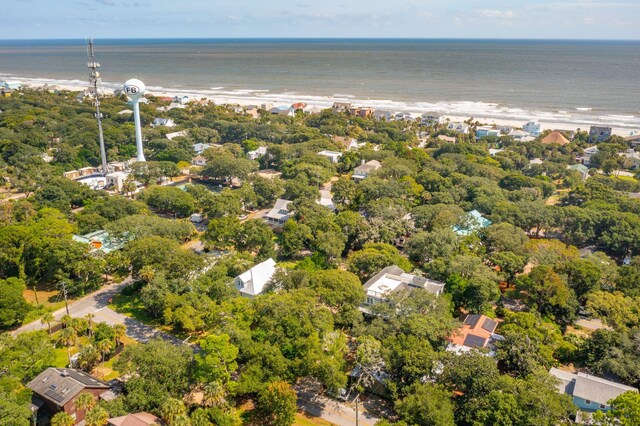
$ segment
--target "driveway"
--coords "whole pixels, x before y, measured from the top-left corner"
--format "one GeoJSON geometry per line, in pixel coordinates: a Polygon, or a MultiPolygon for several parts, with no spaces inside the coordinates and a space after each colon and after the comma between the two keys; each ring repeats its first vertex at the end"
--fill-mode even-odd
{"type": "MultiPolygon", "coordinates": [[[[109,300],[121,292],[123,288],[132,283],[132,280],[129,278],[120,283],[103,286],[101,289],[81,299],[69,303],[69,312],[72,317],[83,317],[90,313],[95,314],[94,322],[104,322],[110,325],[119,324],[124,324],[127,328],[127,336],[144,343],[154,338],[161,338],[177,345],[183,344],[182,340],[154,328],[139,321],[116,312],[108,307],[109,300]]],[[[33,322],[25,325],[12,332],[14,336],[21,333],[45,329],[49,328],[46,324],[42,324],[39,319],[33,322]]],[[[61,308],[53,313],[54,318],[58,321],[66,314],[66,308],[61,308]]]]}

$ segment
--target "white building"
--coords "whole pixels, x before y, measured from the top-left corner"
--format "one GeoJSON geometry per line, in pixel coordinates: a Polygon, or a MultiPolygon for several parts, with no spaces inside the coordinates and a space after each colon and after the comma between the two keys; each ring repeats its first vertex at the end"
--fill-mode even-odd
{"type": "Polygon", "coordinates": [[[484,126],[482,127],[478,127],[476,130],[476,139],[481,139],[487,137],[498,137],[500,136],[500,132],[498,129],[494,129],[489,127],[484,126]]]}
{"type": "Polygon", "coordinates": [[[512,137],[515,141],[521,141],[525,138],[529,137],[530,135],[529,133],[523,130],[513,129],[508,134],[508,136],[512,137]]]}
{"type": "Polygon", "coordinates": [[[201,155],[198,155],[191,159],[191,164],[195,166],[205,166],[207,163],[207,161],[205,157],[201,155]]]}
{"type": "Polygon", "coordinates": [[[530,121],[523,126],[523,130],[533,137],[539,137],[543,130],[541,124],[536,121],[530,121]]]}
{"type": "Polygon", "coordinates": [[[157,117],[159,118],[155,118],[151,126],[154,127],[162,126],[167,127],[174,127],[175,123],[172,119],[168,118],[163,118],[157,117]]]}
{"type": "Polygon", "coordinates": [[[238,276],[234,280],[234,287],[240,292],[243,297],[252,298],[260,294],[264,291],[266,284],[270,281],[276,270],[276,262],[271,258],[261,263],[256,265],[247,271],[238,276]]]}
{"type": "Polygon", "coordinates": [[[124,186],[125,181],[129,177],[130,173],[122,171],[118,171],[116,172],[110,173],[106,175],[107,182],[106,186],[119,192],[121,192],[124,186]]]}
{"type": "Polygon", "coordinates": [[[469,132],[469,125],[465,124],[465,123],[454,122],[449,124],[447,127],[448,130],[454,131],[458,133],[464,134],[468,134],[469,132]]]}
{"type": "Polygon", "coordinates": [[[273,208],[262,218],[269,224],[275,226],[280,226],[284,225],[291,215],[291,213],[288,207],[291,201],[283,199],[278,199],[273,208]]]}
{"type": "Polygon", "coordinates": [[[186,137],[188,134],[187,130],[183,130],[176,132],[168,133],[165,135],[167,139],[172,140],[177,137],[186,137]]]}
{"type": "Polygon", "coordinates": [[[247,154],[247,158],[251,160],[256,160],[260,158],[266,154],[267,152],[267,148],[262,146],[255,149],[257,150],[249,151],[247,154]]]}
{"type": "Polygon", "coordinates": [[[344,150],[349,151],[356,150],[360,148],[366,144],[364,143],[359,143],[357,139],[350,137],[336,136],[332,136],[332,141],[338,145],[344,150]]]}
{"type": "Polygon", "coordinates": [[[441,282],[418,276],[404,272],[400,267],[393,265],[385,268],[365,283],[364,287],[366,295],[366,300],[365,305],[371,305],[385,301],[390,293],[401,290],[409,290],[418,288],[426,290],[438,296],[442,294],[444,289],[445,284],[441,282]]]}
{"type": "Polygon", "coordinates": [[[436,112],[429,112],[421,115],[421,122],[423,125],[430,126],[436,126],[440,124],[444,123],[444,119],[441,115],[436,112]]]}
{"type": "Polygon", "coordinates": [[[370,174],[382,167],[380,163],[376,160],[371,160],[371,161],[364,163],[359,166],[355,168],[352,177],[353,179],[357,179],[359,180],[367,178],[370,174]]]}
{"type": "Polygon", "coordinates": [[[342,155],[342,153],[334,151],[324,150],[319,152],[318,151],[318,155],[323,156],[327,158],[333,163],[338,163],[339,159],[342,155]]]}

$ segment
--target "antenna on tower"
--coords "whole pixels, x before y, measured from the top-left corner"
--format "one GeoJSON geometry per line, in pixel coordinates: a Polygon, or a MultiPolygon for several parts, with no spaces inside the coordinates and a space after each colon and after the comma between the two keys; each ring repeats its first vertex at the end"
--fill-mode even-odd
{"type": "Polygon", "coordinates": [[[93,44],[93,38],[89,37],[87,41],[87,53],[89,59],[87,65],[90,71],[89,76],[89,82],[93,90],[96,111],[95,115],[97,120],[102,167],[102,171],[105,176],[108,172],[108,169],[102,124],[102,115],[100,111],[100,104],[98,90],[98,85],[101,81],[99,70],[100,64],[95,59],[93,44]]]}

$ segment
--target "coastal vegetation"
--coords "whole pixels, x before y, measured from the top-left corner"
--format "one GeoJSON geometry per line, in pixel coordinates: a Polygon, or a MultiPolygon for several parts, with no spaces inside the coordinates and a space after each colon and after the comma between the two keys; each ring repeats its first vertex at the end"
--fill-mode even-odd
{"type": "MultiPolygon", "coordinates": [[[[110,194],[62,177],[63,172],[100,164],[92,105],[69,92],[52,93],[25,89],[0,100],[0,178],[0,329],[13,330],[40,308],[22,298],[27,289],[63,285],[71,297],[89,294],[107,283],[131,277],[133,283],[113,302],[197,347],[157,340],[126,346],[112,366],[125,379],[123,395],[98,407],[112,417],[147,410],[173,425],[293,424],[296,410],[296,390],[303,378],[312,378],[330,395],[343,395],[349,403],[369,392],[376,381],[382,381],[391,415],[380,424],[415,425],[553,425],[567,423],[576,410],[548,372],[551,367],[573,367],[636,387],[640,385],[640,203],[640,182],[632,177],[623,180],[613,172],[621,167],[618,156],[631,146],[616,135],[598,144],[600,152],[587,179],[568,167],[590,146],[586,132],[576,131],[567,145],[541,143],[543,136],[521,143],[508,136],[481,138],[418,122],[376,120],[327,110],[317,114],[275,115],[261,108],[257,119],[234,107],[195,102],[162,113],[155,110],[170,103],[150,95],[150,103],[141,105],[142,123],[148,126],[158,114],[173,119],[185,135],[168,139],[165,127],[144,128],[149,162],[134,164],[131,176],[146,188],[110,194]],[[438,297],[423,289],[395,292],[384,302],[361,309],[367,298],[362,284],[392,264],[418,276],[445,283],[444,294],[438,297]],[[445,350],[465,314],[483,314],[496,320],[503,339],[497,343],[494,358],[479,350],[458,354],[445,350]],[[264,293],[250,299],[240,296],[233,278],[271,257],[280,265],[264,293]],[[102,230],[123,243],[122,248],[105,253],[74,240],[73,236],[102,230]],[[282,199],[289,200],[290,219],[276,230],[256,215],[282,199]],[[382,165],[363,180],[352,179],[355,167],[374,159],[382,165]],[[349,136],[365,144],[358,151],[346,151],[332,136],[349,136]],[[206,166],[190,166],[196,143],[211,145],[203,151],[206,166]],[[343,152],[336,164],[316,153],[325,150],[343,152]],[[581,316],[602,321],[596,330],[580,325],[581,316]],[[320,203],[321,191],[331,193],[335,211],[320,203]],[[246,154],[264,146],[267,154],[252,160],[246,154]],[[206,219],[197,227],[188,218],[194,213],[206,219]],[[191,251],[189,243],[201,242],[205,250],[191,251]],[[474,211],[487,221],[480,227],[474,211]]],[[[21,426],[30,420],[28,382],[48,366],[56,365],[54,343],[46,330],[40,332],[0,336],[0,366],[8,372],[0,381],[0,416],[21,426]]],[[[132,121],[122,95],[102,99],[107,154],[111,161],[128,160],[135,152],[132,121]]],[[[110,350],[99,342],[117,343],[115,328],[69,322],[56,338],[56,347],[69,349],[83,332],[88,343],[80,352],[80,367],[91,371],[110,350]]],[[[603,419],[638,424],[638,396],[623,394],[603,419]]]]}

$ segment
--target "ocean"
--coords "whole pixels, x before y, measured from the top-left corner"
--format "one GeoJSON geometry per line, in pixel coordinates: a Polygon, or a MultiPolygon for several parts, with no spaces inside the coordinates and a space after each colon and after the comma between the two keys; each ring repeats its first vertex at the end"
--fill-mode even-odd
{"type": "MultiPolygon", "coordinates": [[[[526,121],[533,118],[546,122],[571,123],[584,128],[592,124],[606,124],[621,128],[640,129],[640,41],[447,40],[371,39],[301,39],[151,39],[123,40],[95,40],[96,59],[100,62],[105,88],[119,88],[127,78],[136,77],[144,81],[151,92],[199,95],[234,101],[277,104],[301,101],[324,107],[335,101],[347,101],[380,109],[416,112],[438,111],[442,114],[526,121]]],[[[83,85],[87,80],[85,40],[0,41],[0,78],[36,83],[83,85]]]]}

